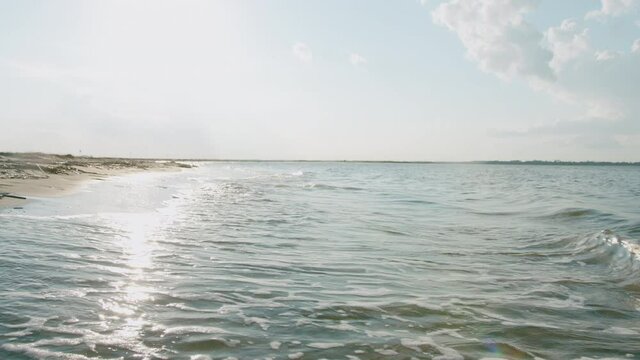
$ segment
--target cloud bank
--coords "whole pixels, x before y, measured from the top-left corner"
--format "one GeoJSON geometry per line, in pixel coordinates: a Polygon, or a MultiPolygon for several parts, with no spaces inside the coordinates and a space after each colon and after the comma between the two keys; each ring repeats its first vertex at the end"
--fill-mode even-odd
{"type": "MultiPolygon", "coordinates": [[[[640,38],[630,45],[630,51],[619,51],[611,49],[595,49],[591,42],[589,28],[574,19],[568,19],[541,32],[525,19],[526,14],[535,10],[536,2],[532,0],[481,0],[477,1],[449,0],[439,5],[432,13],[433,22],[445,27],[456,34],[466,49],[467,55],[482,71],[494,74],[504,80],[521,79],[536,91],[543,91],[558,100],[574,107],[577,111],[573,118],[555,119],[555,123],[535,127],[519,132],[539,136],[552,136],[554,129],[563,129],[563,135],[570,131],[577,138],[594,135],[605,137],[612,143],[620,143],[622,138],[629,139],[628,131],[640,135],[640,129],[636,126],[618,126],[640,121],[640,107],[635,94],[640,83],[640,38]],[[595,135],[593,129],[598,129],[595,135]]],[[[636,0],[602,0],[601,9],[589,12],[585,18],[609,16],[614,17],[634,11],[636,0]]]]}
{"type": "Polygon", "coordinates": [[[510,79],[516,76],[533,77],[541,79],[552,79],[554,75],[548,64],[553,55],[549,50],[539,46],[543,36],[531,24],[524,20],[524,15],[534,8],[534,1],[484,0],[475,1],[453,0],[441,4],[432,13],[433,21],[455,32],[466,48],[468,57],[477,62],[479,67],[484,71],[492,73],[504,79],[510,79]]]}
{"type": "Polygon", "coordinates": [[[620,16],[633,10],[637,6],[638,2],[637,0],[602,0],[601,9],[588,12],[585,16],[585,19],[599,19],[601,20],[607,17],[615,17],[620,16]]]}

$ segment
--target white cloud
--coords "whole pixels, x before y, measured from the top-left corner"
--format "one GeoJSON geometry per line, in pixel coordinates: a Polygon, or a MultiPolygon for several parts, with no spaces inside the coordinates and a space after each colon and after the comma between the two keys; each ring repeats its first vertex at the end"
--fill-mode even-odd
{"type": "MultiPolygon", "coordinates": [[[[535,90],[544,92],[576,109],[573,120],[597,119],[605,122],[630,121],[640,116],[640,109],[634,96],[636,84],[640,82],[640,57],[626,53],[616,52],[609,50],[594,52],[589,42],[589,30],[580,25],[578,21],[570,19],[564,20],[559,26],[551,27],[542,34],[524,19],[524,15],[533,8],[533,0],[481,0],[475,1],[447,0],[436,8],[432,15],[434,23],[445,26],[456,33],[466,48],[468,57],[477,63],[480,69],[494,74],[503,79],[522,78],[535,90]]],[[[633,6],[633,2],[626,1],[612,2],[604,1],[603,13],[614,15],[619,14],[633,6]]],[[[632,51],[640,52],[640,38],[632,46],[632,51]]]]}
{"type": "Polygon", "coordinates": [[[609,50],[605,50],[603,51],[596,51],[595,55],[596,61],[606,61],[614,59],[619,56],[619,53],[609,50]]]}
{"type": "Polygon", "coordinates": [[[481,70],[495,74],[503,79],[510,79],[516,76],[521,76],[545,79],[553,79],[553,72],[548,64],[552,56],[550,51],[539,46],[543,36],[529,23],[524,20],[523,15],[534,8],[534,0],[515,1],[507,0],[480,0],[476,1],[450,0],[439,5],[432,13],[432,17],[435,23],[446,27],[456,33],[466,48],[468,57],[477,63],[481,70]]]}
{"type": "Polygon", "coordinates": [[[633,43],[631,47],[631,51],[634,53],[640,53],[640,39],[636,39],[633,43]]]}
{"type": "Polygon", "coordinates": [[[591,11],[586,14],[585,19],[601,19],[608,16],[614,17],[619,16],[631,11],[637,4],[637,0],[601,0],[601,9],[591,11]]]}
{"type": "Polygon", "coordinates": [[[576,21],[572,19],[567,19],[562,22],[560,26],[549,28],[545,33],[545,38],[549,47],[553,54],[553,58],[548,65],[557,72],[561,71],[562,67],[567,63],[576,58],[589,49],[588,38],[588,29],[579,30],[576,21]]]}
{"type": "Polygon", "coordinates": [[[368,62],[366,58],[365,58],[359,54],[355,53],[351,53],[349,56],[349,61],[352,65],[357,67],[366,65],[367,63],[368,62]]]}
{"type": "Polygon", "coordinates": [[[309,46],[304,43],[300,42],[298,42],[292,46],[292,52],[294,56],[302,62],[305,63],[311,63],[313,60],[313,55],[311,50],[309,46]]]}

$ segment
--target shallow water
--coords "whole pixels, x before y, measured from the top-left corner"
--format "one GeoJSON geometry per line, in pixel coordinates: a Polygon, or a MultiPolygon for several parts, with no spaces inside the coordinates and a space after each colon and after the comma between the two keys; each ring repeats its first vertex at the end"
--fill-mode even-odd
{"type": "Polygon", "coordinates": [[[137,174],[89,184],[79,194],[57,199],[39,199],[20,209],[0,209],[0,359],[216,359],[220,358],[341,359],[417,358],[432,359],[557,359],[640,358],[640,167],[345,163],[287,163],[215,162],[178,173],[137,174]]]}

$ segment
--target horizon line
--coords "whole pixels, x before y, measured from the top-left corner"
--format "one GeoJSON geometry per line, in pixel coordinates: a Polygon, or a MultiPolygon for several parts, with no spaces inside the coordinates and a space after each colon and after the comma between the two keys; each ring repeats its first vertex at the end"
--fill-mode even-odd
{"type": "Polygon", "coordinates": [[[207,162],[338,162],[361,163],[390,163],[423,164],[509,164],[518,165],[516,164],[528,165],[640,165],[640,161],[608,161],[586,160],[538,160],[540,159],[526,160],[515,159],[509,160],[467,160],[459,161],[437,160],[370,160],[348,159],[275,159],[211,158],[160,157],[135,157],[113,156],[91,155],[81,155],[50,153],[36,151],[18,152],[0,151],[0,156],[36,154],[55,156],[62,158],[80,158],[113,159],[148,160],[167,161],[184,161],[207,162]]]}

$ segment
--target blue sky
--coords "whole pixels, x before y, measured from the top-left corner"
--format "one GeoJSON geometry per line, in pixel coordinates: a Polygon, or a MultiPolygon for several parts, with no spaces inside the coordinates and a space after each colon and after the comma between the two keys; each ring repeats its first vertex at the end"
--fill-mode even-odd
{"type": "Polygon", "coordinates": [[[593,0],[555,1],[548,0],[304,1],[34,1],[0,0],[0,150],[126,156],[274,159],[427,160],[450,161],[512,159],[640,161],[640,31],[640,0],[593,0]]]}

